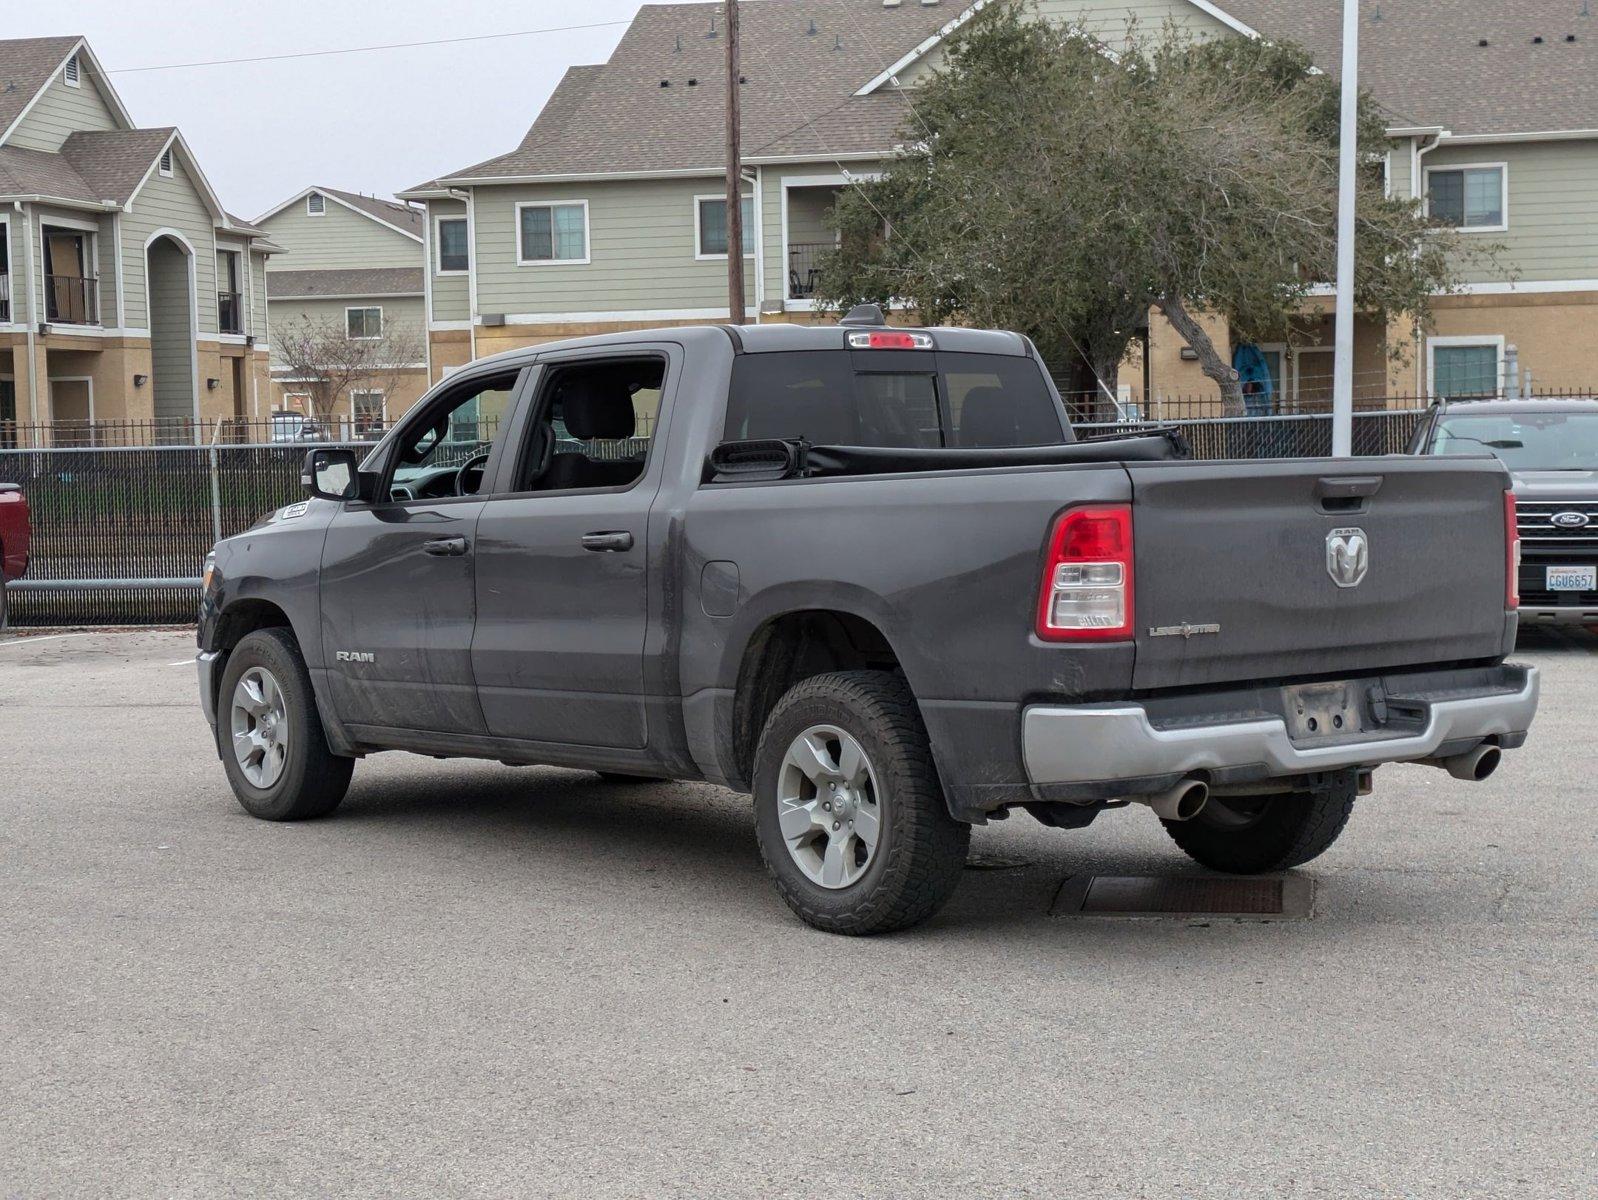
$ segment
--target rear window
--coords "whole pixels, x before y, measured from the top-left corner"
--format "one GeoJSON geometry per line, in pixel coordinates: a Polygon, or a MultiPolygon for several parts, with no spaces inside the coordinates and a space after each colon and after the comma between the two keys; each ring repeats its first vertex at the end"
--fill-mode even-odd
{"type": "Polygon", "coordinates": [[[727,441],[804,438],[813,444],[894,448],[992,448],[1061,444],[1071,440],[1059,407],[1034,359],[1011,356],[915,351],[841,350],[746,354],[735,358],[724,437],[727,441]]]}

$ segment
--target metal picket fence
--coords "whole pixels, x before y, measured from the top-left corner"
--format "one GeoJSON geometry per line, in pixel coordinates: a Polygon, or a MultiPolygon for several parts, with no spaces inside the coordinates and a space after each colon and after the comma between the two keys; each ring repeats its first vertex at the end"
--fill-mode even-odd
{"type": "MultiPolygon", "coordinates": [[[[11,585],[10,619],[19,626],[182,623],[194,620],[203,559],[215,541],[248,528],[265,513],[303,498],[300,475],[307,443],[231,444],[219,438],[212,445],[63,447],[0,450],[0,480],[21,484],[32,510],[32,560],[27,578],[11,585]]],[[[1184,435],[1198,459],[1319,456],[1330,453],[1330,417],[1324,414],[1257,418],[1208,418],[1155,422],[1125,420],[1078,425],[1079,436],[1134,432],[1151,427],[1174,427],[1184,435]]],[[[1356,455],[1403,453],[1423,410],[1361,412],[1353,418],[1356,455]]],[[[646,448],[647,438],[582,446],[593,457],[627,457],[646,448]]],[[[447,447],[447,461],[463,461],[487,444],[469,439],[447,447]]],[[[363,453],[370,442],[354,442],[344,443],[363,453]]]]}

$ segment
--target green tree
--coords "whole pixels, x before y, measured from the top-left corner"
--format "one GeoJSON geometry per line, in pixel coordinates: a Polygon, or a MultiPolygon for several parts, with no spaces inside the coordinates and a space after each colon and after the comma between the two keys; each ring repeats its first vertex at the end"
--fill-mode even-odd
{"type": "MultiPolygon", "coordinates": [[[[1194,42],[1170,26],[1147,38],[1135,27],[1113,48],[1080,27],[1039,21],[1013,0],[985,8],[948,41],[945,64],[912,94],[899,154],[876,180],[842,191],[834,213],[842,243],[822,264],[817,294],[830,309],[865,300],[907,302],[928,323],[958,322],[1015,329],[1032,337],[1048,363],[1082,389],[1114,384],[1119,366],[1151,309],[1163,312],[1236,411],[1242,400],[1230,366],[1194,315],[1205,311],[1225,316],[1238,340],[1285,340],[1316,282],[1335,277],[1339,89],[1298,46],[1239,38],[1194,42]]],[[[1386,149],[1381,114],[1365,96],[1359,122],[1360,151],[1371,166],[1361,174],[1357,207],[1356,308],[1383,320],[1404,313],[1427,325],[1433,296],[1455,289],[1461,264],[1496,252],[1429,223],[1414,202],[1386,197],[1378,164],[1386,149]]]]}

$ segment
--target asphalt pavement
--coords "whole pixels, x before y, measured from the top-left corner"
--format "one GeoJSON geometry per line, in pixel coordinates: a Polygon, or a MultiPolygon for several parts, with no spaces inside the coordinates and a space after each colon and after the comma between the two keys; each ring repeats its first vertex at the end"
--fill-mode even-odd
{"type": "Polygon", "coordinates": [[[1598,898],[1593,805],[1598,764],[1598,640],[1542,634],[1516,655],[1544,668],[1543,708],[1529,743],[1482,785],[1423,767],[1385,767],[1337,846],[1300,873],[1314,881],[1314,917],[1272,922],[1183,917],[1129,920],[1049,915],[1063,884],[1084,874],[1199,875],[1144,809],[1111,812],[1085,831],[1048,830],[1023,815],[975,831],[974,860],[950,906],[922,929],[856,941],[813,932],[788,914],[757,862],[748,799],[696,784],[609,785],[581,772],[381,754],[358,765],[349,799],[330,820],[274,825],[249,819],[231,798],[196,702],[191,634],[123,632],[36,636],[0,641],[0,1196],[1119,1197],[1589,1197],[1598,1192],[1598,898]]]}

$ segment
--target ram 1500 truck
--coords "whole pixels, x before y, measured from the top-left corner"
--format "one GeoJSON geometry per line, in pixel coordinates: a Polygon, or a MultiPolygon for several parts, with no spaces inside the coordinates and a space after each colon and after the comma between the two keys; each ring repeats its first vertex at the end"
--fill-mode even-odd
{"type": "Polygon", "coordinates": [[[1504,661],[1516,637],[1514,516],[1505,468],[1492,457],[1189,462],[1169,435],[1078,441],[1032,344],[992,330],[887,328],[869,311],[833,326],[693,327],[598,335],[475,361],[434,387],[360,463],[348,449],[315,448],[305,462],[310,497],[219,543],[206,567],[199,630],[200,695],[232,790],[248,812],[272,821],[319,816],[340,804],[357,757],[387,749],[589,769],[617,779],[700,779],[752,794],[758,846],[783,898],[805,922],[847,934],[902,928],[934,913],[957,885],[972,825],[1024,809],[1051,827],[1081,827],[1110,806],[1146,804],[1193,859],[1226,872],[1279,871],[1308,861],[1332,844],[1379,764],[1423,761],[1478,780],[1524,740],[1538,700],[1536,670],[1504,661]]]}

